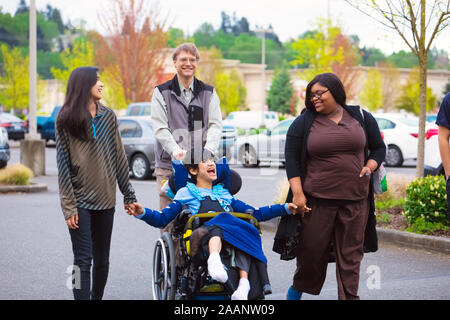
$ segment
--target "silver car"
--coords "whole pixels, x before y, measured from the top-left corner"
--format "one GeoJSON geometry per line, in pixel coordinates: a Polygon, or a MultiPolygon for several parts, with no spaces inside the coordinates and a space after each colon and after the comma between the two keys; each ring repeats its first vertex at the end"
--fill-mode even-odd
{"type": "Polygon", "coordinates": [[[0,169],[4,168],[7,164],[10,159],[10,149],[9,145],[8,134],[6,129],[2,127],[0,127],[0,169]]]}
{"type": "Polygon", "coordinates": [[[155,151],[154,153],[155,139],[154,132],[151,123],[151,118],[146,116],[131,116],[127,117],[121,117],[118,119],[119,123],[119,130],[127,157],[129,162],[131,172],[133,177],[137,179],[142,180],[151,178],[155,169],[155,151]]]}
{"type": "Polygon", "coordinates": [[[279,162],[284,166],[285,160],[284,150],[286,141],[286,135],[288,130],[295,118],[283,120],[271,130],[266,130],[266,132],[261,134],[243,136],[238,138],[235,146],[237,159],[246,167],[257,167],[260,162],[279,162]]]}

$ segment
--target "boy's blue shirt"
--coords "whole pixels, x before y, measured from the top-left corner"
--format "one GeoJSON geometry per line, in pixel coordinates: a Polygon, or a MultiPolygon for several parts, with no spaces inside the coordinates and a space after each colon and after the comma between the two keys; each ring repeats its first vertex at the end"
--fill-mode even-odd
{"type": "Polygon", "coordinates": [[[244,213],[249,209],[254,212],[254,217],[259,221],[269,220],[275,217],[290,214],[287,204],[267,206],[259,208],[255,208],[241,201],[236,199],[220,184],[213,186],[213,189],[203,188],[197,188],[193,183],[189,183],[179,190],[175,196],[174,201],[161,211],[158,211],[145,208],[143,214],[135,217],[142,220],[155,227],[163,228],[169,223],[182,211],[183,207],[187,205],[193,214],[197,213],[200,207],[200,202],[205,196],[209,196],[213,200],[218,200],[225,212],[240,212],[244,213]]]}

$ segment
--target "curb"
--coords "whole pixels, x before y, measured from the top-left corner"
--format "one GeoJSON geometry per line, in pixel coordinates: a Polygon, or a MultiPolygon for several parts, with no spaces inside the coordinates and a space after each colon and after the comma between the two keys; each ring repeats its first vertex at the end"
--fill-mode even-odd
{"type": "Polygon", "coordinates": [[[378,240],[381,242],[403,246],[415,249],[420,249],[433,251],[445,254],[450,254],[450,238],[440,237],[413,233],[404,231],[400,231],[391,229],[377,228],[378,240]]]}
{"type": "MultiPolygon", "coordinates": [[[[441,237],[419,234],[391,229],[380,228],[376,228],[379,242],[404,247],[415,249],[419,249],[441,253],[450,255],[450,238],[441,237]]],[[[261,222],[261,229],[270,232],[276,232],[279,220],[275,219],[271,221],[261,222]]]]}
{"type": "Polygon", "coordinates": [[[44,192],[48,190],[48,188],[46,184],[38,183],[32,183],[29,185],[16,185],[0,186],[0,193],[4,193],[21,192],[29,193],[44,192]]]}

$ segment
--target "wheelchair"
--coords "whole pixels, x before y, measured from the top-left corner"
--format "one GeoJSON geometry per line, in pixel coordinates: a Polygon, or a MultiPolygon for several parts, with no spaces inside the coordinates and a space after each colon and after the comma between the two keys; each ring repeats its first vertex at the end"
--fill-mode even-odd
{"type": "MultiPolygon", "coordinates": [[[[208,252],[206,242],[202,240],[207,232],[203,224],[223,212],[217,212],[199,213],[192,215],[189,209],[185,208],[173,221],[173,225],[170,232],[164,232],[155,244],[153,254],[152,291],[154,300],[229,300],[239,281],[239,270],[233,266],[233,259],[236,248],[223,241],[221,255],[222,263],[226,266],[228,274],[228,280],[225,284],[214,281],[209,275],[207,269],[208,252]]],[[[249,294],[249,300],[257,300],[264,299],[266,295],[271,293],[271,289],[267,274],[266,264],[254,258],[250,266],[249,279],[251,286],[249,294]]],[[[217,163],[218,172],[226,172],[218,175],[217,183],[223,183],[233,196],[241,189],[242,181],[237,172],[229,168],[225,159],[221,169],[217,163]]],[[[187,182],[187,177],[184,168],[174,166],[175,172],[168,182],[171,190],[177,190],[187,182]]],[[[260,222],[249,211],[245,213],[229,212],[228,213],[253,225],[261,235],[260,222]]]]}

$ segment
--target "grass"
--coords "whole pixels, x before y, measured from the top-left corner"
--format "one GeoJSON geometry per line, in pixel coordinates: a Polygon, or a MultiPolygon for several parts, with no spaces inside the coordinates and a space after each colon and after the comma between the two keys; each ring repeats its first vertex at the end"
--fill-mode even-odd
{"type": "Polygon", "coordinates": [[[15,165],[7,166],[0,170],[0,183],[4,184],[15,185],[29,185],[30,179],[34,176],[32,170],[25,166],[21,164],[13,164],[15,165]]]}

